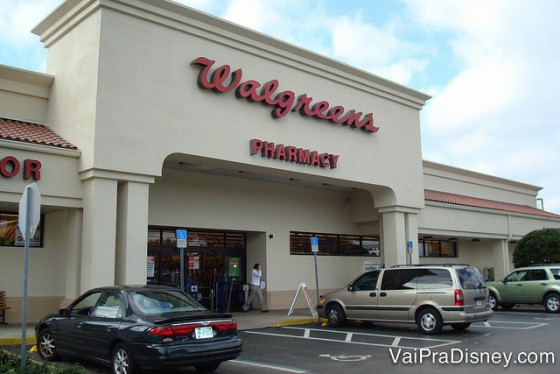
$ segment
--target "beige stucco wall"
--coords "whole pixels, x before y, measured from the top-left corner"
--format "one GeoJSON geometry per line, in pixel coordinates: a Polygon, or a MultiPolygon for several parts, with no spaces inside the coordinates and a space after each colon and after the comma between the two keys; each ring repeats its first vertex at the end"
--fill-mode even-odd
{"type": "MultiPolygon", "coordinates": [[[[351,192],[344,192],[214,175],[181,171],[170,169],[164,169],[162,178],[158,178],[150,189],[150,225],[184,227],[197,227],[238,230],[265,234],[266,239],[264,243],[266,251],[266,258],[257,245],[248,248],[248,268],[251,263],[258,262],[266,264],[267,291],[291,290],[295,291],[300,283],[307,283],[310,288],[315,288],[313,256],[290,256],[289,232],[294,231],[346,234],[378,234],[377,230],[364,232],[362,224],[352,222],[350,213],[352,209],[351,192]]],[[[348,280],[363,269],[363,261],[380,261],[379,257],[345,257],[341,265],[342,258],[320,256],[318,261],[322,275],[319,280],[327,287],[333,287],[348,280]]]]}
{"type": "MultiPolygon", "coordinates": [[[[68,210],[61,210],[51,213],[44,214],[44,245],[40,248],[31,247],[29,251],[28,266],[28,312],[27,319],[31,324],[46,313],[58,310],[67,291],[67,284],[76,283],[76,278],[71,278],[78,270],[75,264],[69,267],[67,263],[78,256],[79,247],[73,246],[72,237],[77,234],[75,230],[69,233],[69,227],[73,227],[68,218],[68,210]]],[[[0,246],[0,289],[6,291],[8,304],[13,308],[6,311],[6,319],[8,323],[18,323],[21,319],[21,310],[24,281],[24,247],[6,247],[0,246]]]]}
{"type": "MultiPolygon", "coordinates": [[[[40,183],[45,217],[45,248],[31,250],[30,306],[37,315],[57,309],[92,284],[144,279],[147,224],[173,226],[240,230],[248,233],[247,263],[264,263],[268,299],[270,308],[288,308],[300,283],[306,283],[315,299],[313,256],[289,256],[289,231],[312,231],[345,234],[380,234],[384,226],[395,225],[395,231],[403,231],[405,226],[418,223],[418,233],[443,238],[458,237],[458,257],[452,261],[469,263],[481,269],[494,263],[498,280],[510,267],[513,242],[532,229],[560,226],[556,220],[430,203],[415,217],[424,206],[423,188],[534,206],[538,187],[437,164],[421,161],[419,112],[428,96],[293,46],[175,4],[150,0],[97,1],[69,0],[35,29],[49,50],[48,76],[0,67],[0,116],[45,123],[81,150],[77,153],[0,141],[0,153],[41,160],[43,177],[40,183]],[[243,71],[243,80],[252,79],[264,83],[277,78],[281,88],[351,109],[374,113],[379,132],[371,134],[292,113],[281,119],[272,119],[270,107],[238,98],[231,92],[220,95],[197,87],[199,69],[190,63],[202,55],[243,71]],[[340,155],[338,169],[322,169],[249,155],[249,140],[253,138],[340,155]],[[219,171],[230,176],[179,170],[181,162],[219,171]],[[377,208],[395,206],[397,214],[377,208]],[[402,225],[402,211],[412,216],[402,225]],[[336,187],[324,189],[323,182],[336,187]]],[[[318,257],[320,292],[343,286],[363,270],[364,261],[384,262],[385,257],[318,257]]],[[[9,301],[17,307],[9,312],[9,322],[17,321],[21,287],[18,278],[22,255],[19,249],[0,247],[0,288],[8,291],[9,301]]],[[[27,182],[13,177],[0,188],[0,201],[13,211],[27,182]]],[[[422,262],[449,261],[429,258],[422,262]]],[[[405,245],[401,232],[396,237],[405,245]]]]}
{"type": "MultiPolygon", "coordinates": [[[[84,228],[81,252],[81,289],[96,285],[103,279],[141,280],[140,264],[129,266],[129,260],[140,258],[145,250],[139,241],[134,245],[129,242],[145,230],[148,223],[169,224],[213,228],[236,228],[259,233],[276,232],[279,239],[267,244],[265,261],[291,266],[287,250],[291,215],[301,215],[303,209],[324,213],[323,218],[338,215],[335,220],[318,219],[309,226],[320,232],[379,233],[378,207],[389,207],[384,239],[392,251],[403,250],[406,237],[415,237],[415,227],[405,233],[404,226],[416,221],[412,217],[423,205],[419,117],[418,113],[428,96],[364,72],[176,4],[159,1],[107,1],[71,0],[64,3],[34,30],[45,44],[49,52],[48,73],[56,77],[50,95],[48,121],[58,133],[79,147],[82,153],[78,166],[83,183],[84,228]],[[290,202],[277,207],[275,226],[266,226],[255,211],[278,198],[273,184],[251,195],[242,190],[237,199],[223,200],[224,191],[205,180],[198,185],[194,179],[186,180],[187,190],[207,189],[196,198],[209,195],[207,207],[216,204],[222,209],[215,215],[195,214],[175,220],[167,200],[174,194],[152,192],[161,185],[174,187],[165,177],[150,187],[149,206],[143,210],[149,195],[121,195],[124,185],[132,180],[147,184],[162,173],[164,162],[195,163],[203,167],[253,174],[258,179],[296,179],[313,188],[310,193],[289,192],[290,202]],[[277,120],[270,115],[273,108],[238,99],[232,92],[220,95],[197,86],[201,68],[191,63],[200,56],[216,60],[216,67],[225,64],[243,71],[243,81],[251,79],[262,83],[277,79],[280,85],[278,91],[291,90],[298,96],[306,94],[316,103],[325,99],[331,106],[340,105],[347,111],[373,112],[379,131],[373,134],[293,113],[277,120]],[[249,141],[254,138],[300,148],[339,155],[338,167],[334,169],[314,167],[249,155],[249,141]],[[321,189],[322,183],[363,191],[335,199],[323,197],[334,192],[321,189]],[[141,201],[140,208],[122,220],[122,211],[141,201]],[[115,256],[115,272],[111,260],[101,273],[93,269],[115,256]],[[250,200],[242,214],[232,214],[245,200],[250,200]],[[145,215],[149,218],[144,222],[130,218],[145,215]],[[98,244],[116,242],[116,249],[98,244]],[[157,219],[160,211],[165,213],[163,219],[157,219]]],[[[191,202],[180,193],[176,201],[184,201],[187,209],[191,202]]],[[[227,196],[231,195],[229,188],[244,181],[234,180],[228,186],[227,196]]]]}
{"type": "Polygon", "coordinates": [[[79,151],[58,149],[56,148],[11,141],[0,140],[0,159],[9,156],[15,157],[22,165],[20,172],[12,178],[2,178],[2,187],[0,191],[0,201],[15,203],[19,204],[25,186],[34,181],[30,179],[26,180],[23,177],[23,162],[27,159],[37,160],[41,162],[40,174],[41,178],[38,182],[39,190],[41,194],[41,202],[42,206],[63,207],[81,207],[81,184],[77,172],[79,151]]]}
{"type": "Polygon", "coordinates": [[[423,165],[424,188],[439,191],[492,200],[536,207],[536,199],[538,192],[543,188],[523,183],[505,179],[472,171],[432,162],[424,160],[423,165]]]}
{"type": "Polygon", "coordinates": [[[42,124],[46,123],[48,114],[48,100],[50,93],[50,89],[55,77],[47,75],[11,67],[0,65],[0,112],[4,118],[15,119],[42,124]]]}
{"type": "Polygon", "coordinates": [[[160,16],[168,13],[152,5],[153,1],[134,1],[136,6],[154,11],[149,14],[113,2],[107,2],[99,9],[94,1],[70,1],[64,6],[95,10],[82,19],[83,13],[66,12],[64,7],[55,15],[62,18],[72,17],[71,27],[63,27],[52,33],[54,21],[49,19],[36,29],[49,49],[49,73],[56,76],[49,119],[60,134],[79,146],[83,153],[80,169],[97,168],[157,176],[166,157],[174,153],[194,155],[230,168],[241,167],[249,171],[273,174],[283,171],[300,174],[300,178],[330,178],[334,184],[362,184],[387,186],[394,191],[393,201],[384,202],[417,207],[423,206],[422,190],[417,187],[422,183],[419,119],[418,112],[427,96],[357,70],[183,7],[157,3],[172,10],[171,20],[160,16]],[[263,83],[278,78],[281,90],[289,90],[350,109],[373,113],[381,129],[374,135],[292,113],[281,119],[271,118],[272,108],[238,99],[231,92],[220,95],[199,88],[196,83],[200,69],[190,63],[200,55],[217,60],[217,65],[228,64],[234,69],[243,68],[244,80],[253,79],[263,83]],[[275,162],[248,154],[248,141],[254,138],[340,155],[339,168],[332,170],[308,168],[286,162],[275,162]]]}
{"type": "MultiPolygon", "coordinates": [[[[29,251],[28,276],[28,321],[34,321],[46,312],[59,309],[60,301],[70,289],[75,297],[75,289],[66,286],[75,282],[71,275],[77,271],[76,266],[68,266],[68,258],[76,257],[80,247],[75,239],[81,233],[81,225],[73,226],[68,217],[69,211],[77,212],[81,211],[82,199],[81,182],[77,173],[78,169],[79,151],[0,139],[0,160],[8,156],[15,157],[22,166],[18,174],[10,178],[1,177],[0,200],[0,210],[10,212],[17,212],[23,191],[28,184],[35,181],[23,179],[23,164],[25,159],[37,160],[41,163],[40,178],[37,183],[41,197],[41,212],[44,218],[43,235],[43,247],[39,248],[31,247],[29,251]]],[[[4,66],[0,66],[0,117],[47,125],[49,96],[54,77],[47,75],[4,66]]],[[[6,312],[7,323],[16,323],[21,321],[21,309],[24,279],[24,248],[0,246],[0,289],[6,291],[8,304],[13,307],[6,312]]]]}

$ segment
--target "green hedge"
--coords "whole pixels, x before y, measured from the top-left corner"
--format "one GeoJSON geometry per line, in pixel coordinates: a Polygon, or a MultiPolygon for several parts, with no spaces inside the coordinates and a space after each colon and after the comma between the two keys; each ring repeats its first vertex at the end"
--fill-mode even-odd
{"type": "Polygon", "coordinates": [[[545,229],[535,230],[523,236],[517,244],[513,254],[513,263],[516,268],[527,266],[534,264],[539,264],[560,263],[560,229],[556,228],[543,228],[545,229]]]}
{"type": "MultiPolygon", "coordinates": [[[[85,369],[77,365],[69,366],[56,365],[39,362],[32,360],[27,357],[25,369],[25,374],[82,374],[86,373],[85,369]]],[[[4,349],[0,349],[0,373],[5,374],[22,374],[21,367],[21,355],[4,349]]]]}

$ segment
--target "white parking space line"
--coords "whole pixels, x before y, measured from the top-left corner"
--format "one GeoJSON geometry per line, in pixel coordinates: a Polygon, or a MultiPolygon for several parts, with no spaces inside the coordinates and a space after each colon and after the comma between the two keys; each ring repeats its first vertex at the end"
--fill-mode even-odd
{"type": "Polygon", "coordinates": [[[229,363],[233,363],[242,365],[247,366],[263,368],[284,372],[295,373],[303,374],[308,372],[308,370],[278,365],[266,364],[258,362],[246,360],[241,360],[237,359],[235,360],[226,361],[229,363]]]}
{"type": "Polygon", "coordinates": [[[419,349],[419,346],[399,345],[403,339],[425,343],[432,343],[421,348],[432,349],[462,343],[460,340],[453,340],[430,338],[425,338],[402,336],[381,334],[359,333],[344,331],[337,331],[317,329],[290,327],[283,327],[282,329],[300,330],[304,333],[301,335],[292,335],[277,333],[272,333],[256,331],[243,331],[247,333],[259,335],[280,337],[298,339],[307,339],[319,341],[337,342],[345,344],[350,344],[371,346],[384,347],[397,347],[405,349],[419,349]],[[370,337],[377,337],[387,339],[393,339],[391,344],[384,343],[362,342],[350,340],[348,339],[349,335],[352,339],[357,336],[370,337]],[[311,332],[315,332],[341,334],[345,334],[345,340],[316,337],[311,336],[311,332]]]}
{"type": "Polygon", "coordinates": [[[525,330],[533,329],[543,327],[548,325],[548,323],[526,322],[512,321],[500,321],[493,320],[484,322],[482,326],[478,325],[476,326],[480,327],[500,329],[525,330]],[[513,326],[506,326],[511,325],[513,326]]]}
{"type": "Polygon", "coordinates": [[[291,327],[283,327],[284,329],[301,330],[308,330],[320,332],[336,333],[341,334],[351,334],[354,336],[367,336],[387,338],[394,338],[403,339],[423,341],[440,342],[452,343],[452,344],[460,342],[460,341],[451,340],[434,338],[426,337],[419,337],[403,336],[386,334],[366,333],[359,333],[347,331],[337,330],[330,330],[316,329],[300,327],[291,327]]]}

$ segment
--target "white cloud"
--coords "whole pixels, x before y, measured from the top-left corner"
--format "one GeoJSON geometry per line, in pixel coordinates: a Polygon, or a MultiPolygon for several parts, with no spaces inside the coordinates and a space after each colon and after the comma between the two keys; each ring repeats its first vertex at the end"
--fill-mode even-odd
{"type": "Polygon", "coordinates": [[[555,165],[560,156],[557,125],[560,114],[560,107],[557,103],[560,92],[560,30],[557,24],[560,14],[560,3],[548,0],[537,2],[512,0],[502,1],[412,1],[408,3],[422,26],[447,35],[454,61],[460,68],[458,74],[437,92],[424,110],[422,123],[424,156],[443,158],[449,164],[544,187],[541,195],[545,197],[547,209],[560,213],[560,169],[555,165]],[[443,147],[439,150],[425,150],[429,147],[443,147]]]}
{"type": "Polygon", "coordinates": [[[440,133],[455,134],[459,131],[463,131],[481,126],[497,113],[503,113],[510,103],[516,101],[513,97],[522,89],[522,85],[517,80],[516,68],[506,63],[494,63],[490,61],[485,64],[474,66],[462,72],[457,76],[442,90],[432,99],[426,109],[424,125],[432,131],[436,131],[440,133]]]}
{"type": "Polygon", "coordinates": [[[22,48],[36,43],[36,36],[31,33],[31,29],[39,23],[49,13],[63,2],[60,0],[44,0],[40,1],[34,0],[20,0],[16,1],[8,0],[0,0],[0,9],[3,9],[0,13],[0,34],[2,35],[3,43],[8,42],[16,47],[22,48]]]}

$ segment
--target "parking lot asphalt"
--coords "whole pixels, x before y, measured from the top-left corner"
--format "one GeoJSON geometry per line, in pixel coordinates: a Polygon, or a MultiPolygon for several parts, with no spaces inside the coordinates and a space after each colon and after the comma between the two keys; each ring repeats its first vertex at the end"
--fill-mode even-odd
{"type": "Polygon", "coordinates": [[[414,324],[390,323],[349,323],[337,329],[316,324],[278,327],[243,331],[240,335],[244,343],[244,352],[236,361],[224,363],[219,373],[243,373],[236,368],[242,367],[252,373],[284,372],[297,373],[343,372],[362,373],[380,372],[387,373],[401,373],[405,371],[413,371],[418,374],[446,373],[453,369],[453,373],[484,374],[495,370],[523,374],[532,372],[557,374],[560,357],[560,347],[557,343],[557,337],[560,332],[560,314],[545,313],[543,306],[529,307],[524,306],[508,311],[497,311],[489,321],[474,323],[468,330],[458,331],[445,326],[441,334],[427,335],[420,333],[414,324]]]}
{"type": "MultiPolygon", "coordinates": [[[[370,373],[374,370],[389,374],[412,370],[418,374],[446,373],[451,369],[457,374],[484,374],[495,370],[523,374],[530,372],[557,374],[560,357],[560,347],[557,343],[557,337],[560,332],[560,314],[547,314],[541,306],[523,306],[507,311],[498,310],[488,322],[475,323],[468,329],[460,332],[446,326],[439,335],[424,335],[412,324],[374,323],[349,323],[339,328],[331,328],[305,310],[299,310],[289,317],[286,311],[232,313],[237,320],[243,344],[243,354],[235,360],[224,362],[216,372],[231,374],[309,373],[334,372],[370,373]]],[[[110,372],[107,368],[80,361],[88,374],[106,374],[110,372]]],[[[196,373],[195,368],[185,368],[172,372],[180,374],[196,373]]],[[[60,365],[72,365],[77,362],[64,358],[60,365]]],[[[30,357],[38,360],[37,353],[31,353],[30,357]]]]}

